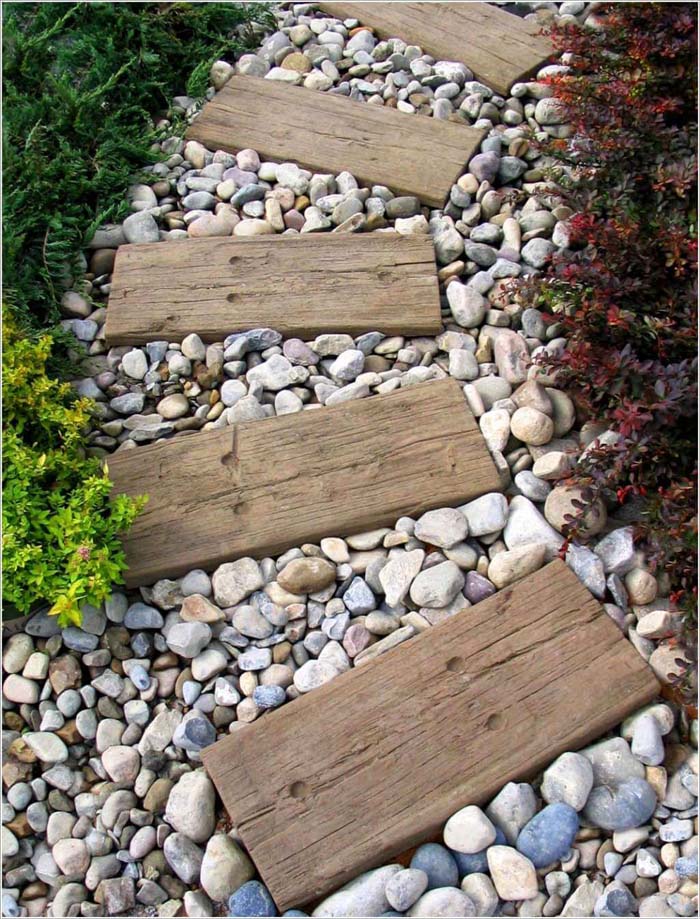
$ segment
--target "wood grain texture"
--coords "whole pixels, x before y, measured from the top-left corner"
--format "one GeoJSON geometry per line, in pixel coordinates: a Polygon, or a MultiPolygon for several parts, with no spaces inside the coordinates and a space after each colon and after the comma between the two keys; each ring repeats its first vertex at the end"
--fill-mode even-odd
{"type": "Polygon", "coordinates": [[[244,148],[254,148],[263,157],[277,161],[292,161],[316,171],[338,173],[348,169],[361,183],[386,185],[397,193],[415,195],[428,205],[442,207],[454,183],[478,148],[484,132],[462,124],[402,113],[392,108],[364,104],[344,97],[250,76],[235,75],[204,109],[187,130],[187,138],[199,141],[212,150],[220,149],[235,152],[244,148]]]}
{"type": "Polygon", "coordinates": [[[395,522],[398,517],[449,504],[457,505],[486,492],[501,490],[498,474],[458,383],[450,379],[419,384],[393,393],[304,412],[236,425],[227,429],[180,436],[164,442],[116,453],[108,459],[114,493],[149,494],[149,501],[124,540],[128,565],[127,586],[149,583],[163,576],[177,577],[196,567],[209,568],[240,556],[263,556],[330,535],[345,536],[395,522]]]}
{"type": "Polygon", "coordinates": [[[320,8],[337,18],[357,18],[362,24],[371,27],[381,38],[396,37],[418,44],[426,52],[441,60],[459,61],[467,65],[476,77],[500,94],[507,94],[514,82],[524,79],[543,64],[554,51],[550,41],[539,33],[542,26],[522,19],[487,3],[475,2],[439,2],[435,3],[407,2],[320,2],[320,8]]]}
{"type": "Polygon", "coordinates": [[[507,782],[531,776],[563,751],[576,749],[593,740],[656,695],[659,687],[650,669],[564,562],[558,561],[363,666],[350,671],[202,751],[203,762],[280,911],[304,903],[334,889],[364,870],[389,861],[394,855],[436,833],[451,814],[467,804],[485,802],[507,782]]]}
{"type": "Polygon", "coordinates": [[[390,335],[435,335],[441,328],[439,293],[433,244],[429,237],[380,233],[361,235],[334,235],[266,236],[246,239],[220,238],[121,246],[117,251],[106,321],[106,337],[109,345],[141,345],[154,340],[178,340],[195,331],[207,342],[223,340],[230,332],[268,326],[286,335],[308,339],[325,332],[343,332],[355,335],[374,329],[390,335]]]}

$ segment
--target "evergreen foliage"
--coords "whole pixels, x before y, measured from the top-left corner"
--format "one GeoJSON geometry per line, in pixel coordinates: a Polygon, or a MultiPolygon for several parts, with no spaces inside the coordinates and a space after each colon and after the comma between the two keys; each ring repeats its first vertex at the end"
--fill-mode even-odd
{"type": "Polygon", "coordinates": [[[265,4],[213,3],[96,3],[10,3],[4,5],[4,261],[6,297],[20,320],[30,319],[35,326],[55,321],[68,267],[98,223],[126,216],[125,192],[137,169],[155,158],[151,148],[156,139],[153,116],[166,113],[173,96],[186,93],[197,98],[205,93],[210,65],[223,54],[229,56],[255,44],[254,25],[271,17],[265,4]]]}

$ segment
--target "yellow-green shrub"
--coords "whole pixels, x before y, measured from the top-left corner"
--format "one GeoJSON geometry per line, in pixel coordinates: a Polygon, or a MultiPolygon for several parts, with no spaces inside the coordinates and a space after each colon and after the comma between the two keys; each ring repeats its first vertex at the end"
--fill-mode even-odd
{"type": "Polygon", "coordinates": [[[81,443],[89,422],[90,400],[77,398],[69,384],[47,377],[46,364],[51,352],[52,338],[49,334],[29,339],[5,314],[3,342],[3,599],[24,614],[42,600],[50,604],[62,625],[80,622],[80,606],[85,603],[100,604],[110,592],[111,584],[121,582],[126,561],[119,537],[131,524],[146,499],[109,498],[111,484],[99,460],[86,455],[81,443]]]}

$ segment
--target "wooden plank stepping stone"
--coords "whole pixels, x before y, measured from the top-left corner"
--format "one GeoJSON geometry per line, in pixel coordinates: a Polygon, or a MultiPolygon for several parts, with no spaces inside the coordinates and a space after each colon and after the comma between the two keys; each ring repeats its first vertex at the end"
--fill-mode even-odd
{"type": "Polygon", "coordinates": [[[438,3],[404,2],[320,2],[319,7],[332,16],[343,19],[356,18],[363,25],[370,27],[381,38],[397,37],[418,45],[426,52],[441,60],[458,61],[467,65],[477,78],[502,95],[507,95],[513,83],[521,80],[540,67],[553,52],[551,41],[539,34],[541,26],[482,2],[442,2],[438,3]]]}
{"type": "Polygon", "coordinates": [[[478,147],[485,133],[462,124],[424,117],[411,117],[392,108],[363,104],[341,96],[249,76],[235,75],[202,111],[187,130],[186,138],[199,141],[212,150],[221,149],[234,152],[249,147],[273,161],[291,161],[315,171],[337,173],[348,169],[361,183],[385,185],[400,194],[415,195],[428,205],[442,207],[454,183],[478,147]]]}
{"type": "Polygon", "coordinates": [[[268,325],[286,335],[308,339],[325,332],[342,332],[357,335],[373,329],[392,335],[435,335],[441,330],[439,293],[433,244],[428,236],[403,236],[394,232],[359,235],[334,235],[264,236],[244,239],[218,238],[122,246],[117,251],[106,323],[106,338],[110,345],[141,345],[154,340],[176,341],[195,331],[206,341],[222,341],[229,333],[268,325]]]}
{"type": "Polygon", "coordinates": [[[220,430],[180,436],[164,442],[116,453],[108,459],[114,493],[149,494],[149,501],[124,540],[129,569],[125,580],[129,586],[148,583],[165,576],[177,577],[196,567],[209,568],[241,556],[264,556],[331,535],[345,536],[393,523],[402,514],[416,515],[435,507],[460,504],[487,492],[501,490],[498,474],[458,383],[448,378],[325,408],[236,425],[220,430]]]}
{"type": "Polygon", "coordinates": [[[485,802],[507,782],[531,776],[562,752],[577,749],[599,736],[656,695],[659,687],[650,669],[597,602],[562,561],[558,561],[364,665],[351,670],[205,749],[201,757],[234,823],[280,911],[303,904],[333,890],[366,869],[388,862],[398,853],[436,833],[459,807],[485,802]]]}

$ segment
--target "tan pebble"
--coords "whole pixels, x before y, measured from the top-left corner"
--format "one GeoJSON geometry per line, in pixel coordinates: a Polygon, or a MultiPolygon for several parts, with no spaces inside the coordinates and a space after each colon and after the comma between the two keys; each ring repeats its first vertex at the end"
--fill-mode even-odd
{"type": "Polygon", "coordinates": [[[247,218],[237,223],[233,230],[233,235],[239,237],[245,237],[261,235],[268,235],[274,233],[274,229],[268,221],[256,218],[247,218]]]}
{"type": "Polygon", "coordinates": [[[647,782],[651,785],[655,792],[659,801],[663,801],[666,795],[667,779],[667,773],[665,768],[660,766],[645,766],[645,777],[647,782]]]}
{"type": "Polygon", "coordinates": [[[625,586],[629,595],[630,601],[634,604],[642,605],[652,603],[656,596],[657,592],[657,582],[654,576],[642,568],[634,568],[625,575],[625,586]]]}
{"type": "Polygon", "coordinates": [[[252,697],[246,697],[236,706],[236,715],[239,721],[245,723],[251,723],[256,719],[260,711],[252,697]]]}
{"type": "MultiPolygon", "coordinates": [[[[566,516],[571,515],[576,516],[580,513],[573,502],[583,502],[582,489],[560,485],[552,489],[545,502],[544,515],[548,522],[561,533],[566,525],[566,516]]],[[[589,504],[583,515],[582,524],[582,529],[585,535],[590,536],[595,535],[603,529],[607,521],[607,514],[605,506],[599,498],[593,504],[589,504]]]]}
{"type": "Polygon", "coordinates": [[[306,55],[300,52],[293,52],[287,55],[281,63],[281,67],[286,70],[291,70],[297,73],[305,74],[311,71],[312,67],[312,63],[306,55]]]}
{"type": "Polygon", "coordinates": [[[283,663],[289,659],[291,652],[291,643],[284,641],[274,646],[272,650],[273,663],[278,664],[283,663]]]}
{"type": "Polygon", "coordinates": [[[553,433],[553,424],[551,419],[543,412],[529,406],[523,406],[515,411],[510,420],[510,426],[513,436],[526,443],[537,446],[544,445],[551,440],[553,433]]]}
{"type": "Polygon", "coordinates": [[[242,692],[244,696],[251,697],[258,684],[257,676],[254,672],[248,671],[244,671],[239,678],[240,691],[242,692]]]}

